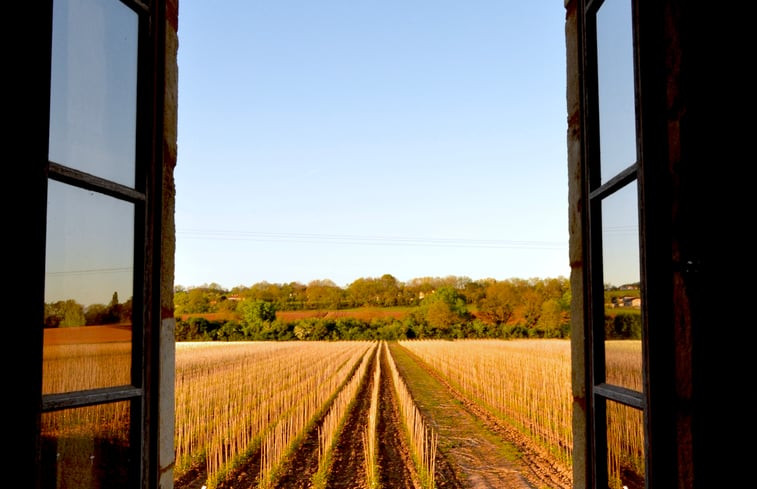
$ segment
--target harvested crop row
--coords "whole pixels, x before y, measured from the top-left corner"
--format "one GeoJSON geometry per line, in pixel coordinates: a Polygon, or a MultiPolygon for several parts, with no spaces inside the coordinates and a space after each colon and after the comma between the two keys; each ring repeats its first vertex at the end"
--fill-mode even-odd
{"type": "Polygon", "coordinates": [[[372,384],[371,397],[368,418],[368,423],[363,434],[364,450],[366,475],[367,485],[369,489],[373,489],[379,487],[377,440],[377,434],[379,395],[381,372],[381,364],[379,357],[381,350],[380,348],[377,352],[372,384]]]}
{"type": "Polygon", "coordinates": [[[241,463],[253,453],[260,452],[260,480],[263,485],[267,483],[291,444],[319,410],[346,380],[370,345],[370,342],[335,342],[331,343],[257,343],[190,345],[177,349],[176,400],[176,435],[177,477],[197,464],[204,464],[205,470],[200,476],[207,478],[207,487],[216,486],[228,471],[241,463]]]}
{"type": "Polygon", "coordinates": [[[319,468],[313,479],[313,488],[325,488],[331,463],[331,452],[337,438],[340,434],[344,419],[354,401],[359,388],[365,379],[368,366],[377,348],[375,347],[364,354],[360,365],[349,381],[339,392],[318,430],[319,446],[319,468]]]}
{"type": "Polygon", "coordinates": [[[411,450],[422,485],[426,488],[433,489],[435,485],[435,473],[436,453],[438,441],[438,435],[425,421],[419,409],[415,403],[405,382],[400,375],[387,345],[384,341],[382,344],[388,363],[395,390],[397,394],[402,418],[408,433],[411,450]]]}
{"type": "MultiPolygon", "coordinates": [[[[572,402],[570,345],[567,340],[462,340],[453,342],[433,340],[401,341],[400,344],[423,360],[465,397],[504,423],[513,426],[544,450],[564,472],[569,473],[572,462],[572,402]]],[[[627,408],[617,403],[608,403],[608,444],[610,477],[619,488],[622,472],[625,479],[643,473],[643,432],[640,411],[627,408]]],[[[634,379],[640,379],[640,347],[638,342],[606,342],[608,372],[612,373],[614,379],[622,379],[622,385],[640,390],[642,386],[634,383],[634,379]]]]}

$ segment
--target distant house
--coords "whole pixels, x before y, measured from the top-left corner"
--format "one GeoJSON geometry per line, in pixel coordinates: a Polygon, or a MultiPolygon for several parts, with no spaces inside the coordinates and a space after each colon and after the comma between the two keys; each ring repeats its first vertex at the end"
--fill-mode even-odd
{"type": "Polygon", "coordinates": [[[433,291],[427,292],[420,291],[418,294],[418,298],[419,300],[423,300],[426,296],[429,296],[435,293],[435,290],[431,290],[433,291]]]}
{"type": "Polygon", "coordinates": [[[608,306],[612,308],[619,308],[623,307],[630,308],[637,308],[637,309],[641,307],[641,300],[639,297],[631,296],[624,296],[622,297],[612,297],[608,306]]]}

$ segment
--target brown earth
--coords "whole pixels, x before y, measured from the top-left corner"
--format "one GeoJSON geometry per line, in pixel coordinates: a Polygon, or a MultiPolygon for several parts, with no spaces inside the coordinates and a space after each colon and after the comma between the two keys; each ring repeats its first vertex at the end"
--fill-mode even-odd
{"type": "Polygon", "coordinates": [[[130,342],[132,337],[131,324],[113,324],[109,325],[96,325],[73,327],[44,328],[44,344],[47,346],[55,345],[76,344],[110,343],[117,342],[130,342]]]}
{"type": "Polygon", "coordinates": [[[205,463],[204,462],[191,468],[174,480],[174,489],[201,489],[206,483],[207,476],[205,463]]]}
{"type": "Polygon", "coordinates": [[[378,357],[375,353],[366,370],[365,377],[358,391],[353,405],[346,418],[340,435],[334,446],[331,457],[331,469],[328,475],[326,487],[344,489],[364,489],[367,485],[363,433],[367,425],[371,399],[371,392],[373,384],[373,371],[378,357]]]}
{"type": "Polygon", "coordinates": [[[194,317],[201,318],[205,319],[209,321],[225,321],[238,320],[242,317],[240,315],[234,312],[230,311],[225,311],[221,312],[203,313],[199,313],[183,314],[179,315],[179,319],[183,320],[187,320],[194,317]]]}
{"type": "Polygon", "coordinates": [[[334,319],[347,318],[368,321],[375,319],[382,319],[389,318],[402,320],[406,317],[410,308],[392,308],[370,307],[362,307],[358,308],[337,310],[309,310],[287,311],[277,311],[276,318],[283,321],[294,321],[303,319],[318,318],[334,319]]]}
{"type": "MultiPolygon", "coordinates": [[[[384,319],[389,318],[401,320],[405,318],[410,310],[414,309],[410,307],[361,307],[349,309],[328,309],[306,310],[276,311],[276,318],[281,321],[288,322],[314,318],[318,319],[327,318],[331,319],[350,318],[366,321],[370,321],[374,319],[384,319]]],[[[221,321],[240,320],[241,316],[235,312],[225,311],[226,312],[179,314],[179,319],[184,320],[194,317],[204,318],[209,321],[221,321]]]]}

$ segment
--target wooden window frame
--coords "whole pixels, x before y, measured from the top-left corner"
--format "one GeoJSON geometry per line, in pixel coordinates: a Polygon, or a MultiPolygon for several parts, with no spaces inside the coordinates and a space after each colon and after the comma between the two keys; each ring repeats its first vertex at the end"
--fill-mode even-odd
{"type": "Polygon", "coordinates": [[[578,72],[581,136],[581,200],[586,204],[581,215],[583,311],[583,331],[578,334],[583,340],[583,380],[586,391],[584,434],[586,441],[583,464],[586,487],[605,488],[607,479],[606,404],[608,399],[642,411],[645,442],[645,484],[647,488],[676,486],[680,460],[676,460],[675,403],[675,357],[677,353],[672,325],[675,293],[671,282],[671,233],[668,213],[672,207],[668,161],[665,105],[667,73],[665,18],[667,6],[659,2],[644,0],[626,0],[632,7],[637,160],[602,184],[599,173],[599,128],[595,15],[605,0],[583,0],[578,2],[577,26],[578,72]],[[601,201],[634,180],[638,186],[639,246],[642,312],[642,393],[605,382],[603,278],[601,236],[601,201]]]}
{"type": "Polygon", "coordinates": [[[6,411],[17,427],[9,442],[14,448],[5,462],[25,478],[29,488],[40,487],[41,421],[42,413],[125,400],[131,404],[130,444],[136,456],[128,487],[157,488],[159,478],[158,455],[160,329],[161,323],[160,301],[164,155],[163,134],[165,70],[166,6],[165,1],[110,0],[124,4],[138,15],[138,28],[135,187],[131,188],[48,160],[53,1],[42,2],[15,3],[10,6],[9,19],[25,20],[23,49],[14,49],[8,61],[11,99],[7,116],[13,121],[9,134],[9,168],[6,178],[23,189],[9,204],[23,211],[11,213],[7,225],[19,239],[8,240],[8,251],[11,257],[9,275],[16,278],[20,293],[13,311],[6,318],[17,326],[15,357],[6,359],[6,371],[25,373],[21,375],[10,375],[6,387],[10,399],[6,411]],[[97,192],[134,205],[134,254],[131,383],[127,385],[48,395],[42,395],[42,371],[46,238],[47,188],[50,180],[97,192]]]}

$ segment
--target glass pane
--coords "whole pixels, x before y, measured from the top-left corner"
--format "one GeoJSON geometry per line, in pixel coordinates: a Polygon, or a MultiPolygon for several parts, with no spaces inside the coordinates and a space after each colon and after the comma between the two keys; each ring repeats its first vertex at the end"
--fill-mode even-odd
{"type": "Polygon", "coordinates": [[[608,455],[608,488],[613,489],[645,489],[644,445],[643,411],[612,401],[607,401],[607,433],[608,455]]]}
{"type": "Polygon", "coordinates": [[[642,362],[641,341],[642,327],[640,283],[640,264],[637,185],[634,181],[602,201],[602,247],[604,282],[605,326],[606,382],[637,390],[642,392],[642,362]]]}
{"type": "Polygon", "coordinates": [[[112,489],[128,487],[131,457],[129,440],[130,404],[127,400],[116,403],[111,403],[46,413],[41,416],[41,465],[42,487],[59,489],[63,488],[112,489]]]}
{"type": "Polygon", "coordinates": [[[596,15],[598,80],[599,115],[601,164],[601,182],[605,182],[635,162],[637,158],[636,147],[635,102],[631,0],[606,0],[596,15]]]}
{"type": "Polygon", "coordinates": [[[57,182],[49,181],[46,261],[43,390],[44,394],[130,384],[132,296],[133,286],[133,250],[134,208],[133,204],[57,182]]]}
{"type": "Polygon", "coordinates": [[[135,167],[138,17],[136,13],[117,0],[55,0],[53,14],[53,44],[52,55],[49,160],[132,187],[135,181],[135,167]]]}

